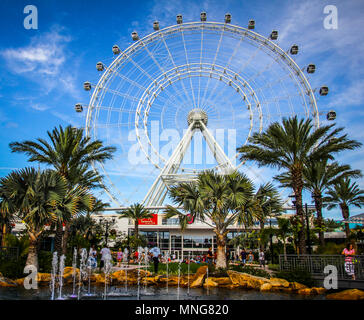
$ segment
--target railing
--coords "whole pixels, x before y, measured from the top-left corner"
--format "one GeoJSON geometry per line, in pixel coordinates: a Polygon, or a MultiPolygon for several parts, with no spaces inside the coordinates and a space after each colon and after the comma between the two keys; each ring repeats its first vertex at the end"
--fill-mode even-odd
{"type": "Polygon", "coordinates": [[[19,248],[17,247],[0,247],[0,261],[3,260],[15,259],[18,260],[19,254],[19,248]]]}
{"type": "MultiPolygon", "coordinates": [[[[285,259],[284,255],[279,255],[279,265],[281,271],[304,270],[310,272],[313,277],[318,278],[323,278],[328,275],[324,273],[324,268],[329,265],[337,267],[337,276],[339,280],[349,280],[353,278],[348,274],[345,269],[345,257],[342,255],[296,255],[288,254],[285,259]]],[[[352,256],[352,262],[354,267],[355,275],[355,280],[364,280],[364,256],[363,255],[359,256],[352,256]]]]}

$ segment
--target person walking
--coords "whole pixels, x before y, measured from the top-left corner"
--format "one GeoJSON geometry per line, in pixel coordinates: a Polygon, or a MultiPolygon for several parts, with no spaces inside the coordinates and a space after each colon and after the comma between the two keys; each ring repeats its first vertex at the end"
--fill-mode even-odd
{"type": "Polygon", "coordinates": [[[345,261],[344,266],[345,266],[345,270],[349,276],[351,276],[354,281],[355,279],[355,266],[353,260],[355,253],[355,249],[354,249],[352,244],[347,244],[347,246],[342,252],[342,253],[345,257],[345,261]]]}
{"type": "Polygon", "coordinates": [[[92,269],[98,268],[97,267],[97,252],[94,245],[92,245],[91,249],[90,247],[89,256],[89,264],[92,269]]]}
{"type": "Polygon", "coordinates": [[[101,273],[101,269],[105,266],[105,262],[108,260],[110,261],[112,259],[111,252],[107,245],[106,245],[100,250],[101,258],[99,270],[101,273]]]}
{"type": "Polygon", "coordinates": [[[243,248],[240,254],[241,258],[241,262],[243,266],[246,264],[246,260],[247,254],[244,248],[243,248]]]}
{"type": "Polygon", "coordinates": [[[151,254],[154,265],[154,273],[157,274],[158,272],[159,259],[161,255],[161,253],[160,249],[156,246],[155,246],[148,252],[151,254]]]}
{"type": "Polygon", "coordinates": [[[261,248],[259,254],[259,259],[260,267],[263,267],[265,270],[265,255],[263,250],[261,248]]]}
{"type": "Polygon", "coordinates": [[[248,258],[248,262],[251,263],[253,263],[254,259],[254,255],[253,255],[252,251],[250,251],[247,258],[248,258]]]}

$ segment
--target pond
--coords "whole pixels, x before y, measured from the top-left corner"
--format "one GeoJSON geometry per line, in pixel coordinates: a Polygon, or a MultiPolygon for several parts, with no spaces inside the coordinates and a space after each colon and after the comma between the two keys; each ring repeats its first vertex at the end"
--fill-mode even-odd
{"type": "MultiPolygon", "coordinates": [[[[142,300],[321,300],[325,299],[325,295],[308,296],[304,296],[296,294],[268,292],[263,292],[252,290],[243,289],[213,288],[208,289],[204,288],[198,288],[192,289],[172,287],[167,288],[159,287],[139,287],[139,299],[142,300]]],[[[0,289],[0,300],[51,300],[51,293],[49,287],[40,287],[36,290],[27,290],[23,288],[4,287],[0,289]]],[[[138,300],[138,287],[136,286],[126,288],[122,286],[111,286],[107,293],[107,300],[138,300]]],[[[80,295],[80,300],[100,300],[104,299],[104,287],[100,286],[91,287],[89,296],[87,290],[82,291],[80,295]]],[[[62,293],[62,298],[67,300],[71,299],[74,300],[78,298],[71,298],[73,291],[72,287],[64,287],[62,293]]],[[[58,290],[55,294],[55,300],[59,295],[58,290]]]]}

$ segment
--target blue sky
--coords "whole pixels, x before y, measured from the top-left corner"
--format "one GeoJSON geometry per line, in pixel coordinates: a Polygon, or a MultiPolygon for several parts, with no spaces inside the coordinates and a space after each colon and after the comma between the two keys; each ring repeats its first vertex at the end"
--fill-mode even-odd
{"type": "MultiPolygon", "coordinates": [[[[87,104],[90,96],[83,89],[83,81],[99,79],[94,65],[100,60],[109,65],[113,58],[111,47],[117,43],[122,50],[133,44],[129,34],[135,29],[143,37],[152,31],[152,22],[157,19],[163,27],[175,24],[175,15],[181,13],[186,21],[198,21],[200,11],[207,11],[209,21],[222,21],[225,13],[230,11],[234,25],[246,26],[249,19],[256,19],[256,32],[267,36],[273,28],[279,31],[279,45],[284,49],[297,42],[301,50],[296,60],[300,66],[314,62],[318,71],[309,79],[313,89],[324,84],[330,88],[329,96],[318,99],[318,107],[324,114],[333,108],[337,114],[337,126],[344,126],[349,136],[364,143],[363,127],[364,113],[363,105],[364,97],[364,36],[362,31],[364,27],[364,2],[360,0],[328,1],[181,1],[174,0],[140,1],[52,1],[34,1],[2,0],[0,4],[0,27],[1,33],[0,56],[0,146],[0,175],[4,176],[14,169],[27,166],[26,156],[11,153],[8,146],[9,142],[45,136],[46,131],[60,124],[65,125],[84,126],[85,117],[74,112],[74,103],[81,102],[87,104]],[[23,25],[24,16],[23,9],[28,3],[38,7],[38,30],[26,30],[23,25]],[[338,30],[328,30],[323,27],[324,7],[329,4],[338,7],[338,30]]],[[[364,171],[364,148],[342,154],[336,159],[364,171]]],[[[134,195],[132,201],[140,201],[153,180],[149,180],[134,195]]],[[[253,166],[253,170],[260,176],[268,177],[272,175],[272,170],[253,166]]],[[[129,189],[135,180],[121,180],[119,189],[129,189]]],[[[324,212],[327,217],[340,218],[340,211],[324,212]]],[[[359,179],[359,184],[364,189],[364,179],[359,179]]],[[[352,214],[362,211],[352,208],[352,214]]],[[[311,200],[306,195],[306,202],[311,200]]]]}

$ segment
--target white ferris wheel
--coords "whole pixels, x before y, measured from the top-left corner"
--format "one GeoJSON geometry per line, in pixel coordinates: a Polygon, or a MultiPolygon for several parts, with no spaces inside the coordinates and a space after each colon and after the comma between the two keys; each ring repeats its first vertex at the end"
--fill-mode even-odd
{"type": "MultiPolygon", "coordinates": [[[[208,168],[224,173],[236,169],[248,172],[252,169],[244,163],[238,163],[236,149],[247,142],[252,133],[261,131],[271,123],[293,115],[313,119],[314,126],[319,127],[319,114],[315,95],[328,95],[327,85],[313,90],[307,78],[315,72],[316,67],[312,63],[300,68],[293,58],[299,51],[298,45],[293,44],[286,51],[277,45],[278,31],[274,30],[267,37],[255,32],[255,20],[250,20],[246,28],[231,24],[231,14],[226,14],[223,22],[211,22],[207,20],[207,14],[203,11],[198,22],[184,22],[181,14],[176,16],[177,25],[161,28],[158,21],[153,22],[153,32],[141,38],[135,30],[131,35],[133,43],[123,51],[116,44],[111,48],[115,58],[108,66],[102,62],[97,62],[96,69],[102,74],[96,83],[84,82],[84,90],[91,92],[88,105],[76,104],[75,109],[80,112],[87,108],[85,134],[93,139],[101,139],[107,145],[117,146],[117,153],[112,161],[104,165],[94,166],[96,170],[105,176],[106,192],[114,203],[120,207],[130,205],[136,194],[148,208],[162,206],[166,198],[168,186],[177,182],[194,180],[199,171],[208,168]]],[[[333,120],[336,116],[333,110],[327,114],[327,120],[333,120]]]]}

